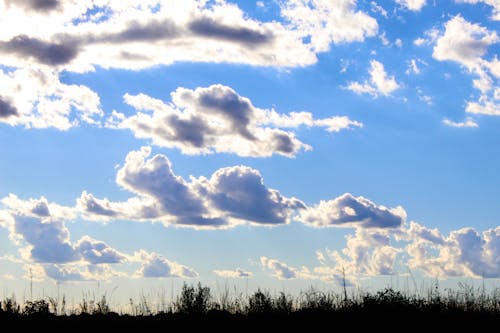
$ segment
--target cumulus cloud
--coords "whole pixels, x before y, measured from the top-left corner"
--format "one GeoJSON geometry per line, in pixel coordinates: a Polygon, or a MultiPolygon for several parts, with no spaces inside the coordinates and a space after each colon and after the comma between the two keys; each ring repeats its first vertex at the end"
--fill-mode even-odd
{"type": "Polygon", "coordinates": [[[446,238],[436,230],[430,230],[423,226],[413,223],[407,231],[407,237],[411,240],[406,250],[410,257],[408,264],[411,269],[418,269],[430,276],[442,278],[451,277],[500,278],[500,227],[487,230],[481,233],[472,228],[464,228],[452,231],[446,238]]]}
{"type": "Polygon", "coordinates": [[[310,271],[305,267],[300,268],[300,269],[288,266],[287,264],[275,259],[268,258],[264,256],[259,259],[261,264],[264,268],[272,271],[274,276],[280,280],[297,279],[309,279],[314,278],[310,271]]]}
{"type": "MultiPolygon", "coordinates": [[[[0,69],[0,84],[2,91],[0,98],[0,122],[28,128],[54,128],[65,130],[83,123],[99,125],[103,115],[98,94],[84,86],[62,84],[60,74],[64,71],[81,73],[101,68],[140,69],[161,65],[169,65],[179,61],[221,63],[240,63],[258,66],[301,67],[317,63],[317,53],[329,50],[330,44],[360,41],[376,34],[377,22],[357,7],[355,2],[342,0],[335,4],[325,1],[290,1],[282,4],[280,11],[283,20],[266,22],[250,18],[238,5],[222,1],[209,2],[201,0],[174,1],[140,0],[119,1],[35,0],[2,0],[0,4],[0,64],[8,69],[0,69]],[[306,10],[313,16],[299,21],[293,12],[306,10]]],[[[140,128],[134,127],[136,135],[188,150],[200,152],[224,147],[207,123],[194,116],[178,113],[152,119],[135,119],[134,125],[140,126],[144,120],[155,133],[143,133],[140,128]],[[166,123],[155,127],[150,124],[159,118],[166,123]],[[210,144],[214,140],[221,145],[215,147],[210,144]],[[202,135],[193,134],[198,130],[202,135]]],[[[296,139],[291,132],[265,127],[254,133],[247,133],[236,143],[226,136],[224,140],[234,150],[239,141],[247,143],[247,154],[253,154],[257,151],[276,151],[288,156],[308,147],[296,139]],[[250,138],[261,140],[260,144],[248,145],[250,138]]],[[[336,132],[343,120],[338,119],[333,126],[318,124],[336,132]]],[[[351,122],[347,126],[357,127],[359,123],[351,122]]]]}
{"type": "Polygon", "coordinates": [[[0,121],[15,126],[23,126],[27,128],[55,128],[61,130],[67,130],[81,123],[97,124],[103,113],[101,109],[99,96],[86,86],[65,84],[60,82],[57,71],[48,68],[28,66],[24,68],[5,72],[0,68],[0,84],[2,88],[2,96],[0,96],[0,121]]]}
{"type": "Polygon", "coordinates": [[[356,8],[356,1],[348,0],[337,0],[333,1],[325,0],[290,0],[281,3],[281,12],[283,17],[289,20],[295,30],[311,39],[311,45],[315,51],[327,51],[332,43],[338,44],[352,42],[356,41],[361,43],[365,38],[375,36],[378,31],[378,23],[374,18],[356,8]]]}
{"type": "Polygon", "coordinates": [[[0,118],[7,118],[9,117],[18,115],[18,112],[15,106],[7,99],[0,97],[0,118]]]}
{"type": "Polygon", "coordinates": [[[426,0],[396,0],[396,2],[405,8],[412,11],[420,11],[426,4],[426,0]]]}
{"type": "Polygon", "coordinates": [[[74,246],[75,251],[81,255],[84,260],[91,264],[110,264],[123,262],[126,258],[126,256],[114,249],[109,246],[104,242],[93,239],[88,236],[83,236],[74,246]]]}
{"type": "Polygon", "coordinates": [[[87,265],[71,264],[67,265],[53,264],[44,264],[39,267],[40,272],[38,273],[39,277],[38,278],[42,280],[46,277],[59,283],[70,282],[81,282],[108,281],[113,277],[120,276],[126,276],[126,273],[114,270],[110,265],[87,265]]]}
{"type": "Polygon", "coordinates": [[[389,76],[386,72],[384,66],[381,62],[374,60],[370,61],[370,69],[369,71],[370,77],[369,81],[361,82],[351,82],[347,85],[346,89],[350,90],[358,94],[369,94],[376,98],[381,95],[386,96],[391,95],[394,91],[400,88],[400,86],[397,82],[394,76],[389,76]]]}
{"type": "Polygon", "coordinates": [[[234,270],[214,270],[214,273],[218,276],[226,278],[248,278],[253,276],[252,272],[242,270],[241,268],[238,268],[234,270]]]}
{"type": "MultiPolygon", "coordinates": [[[[72,56],[62,57],[69,70],[90,70],[94,66],[136,69],[158,65],[167,65],[177,61],[216,62],[234,62],[255,65],[292,67],[309,65],[317,62],[316,53],[328,50],[331,44],[361,41],[376,34],[378,27],[376,20],[357,8],[355,1],[339,0],[335,2],[327,1],[294,0],[281,3],[280,14],[284,21],[263,22],[251,18],[235,4],[224,1],[209,2],[194,0],[183,1],[181,5],[174,0],[159,1],[97,1],[84,3],[80,1],[32,0],[27,1],[4,0],[0,5],[6,16],[5,22],[0,23],[0,39],[5,41],[26,36],[30,44],[44,45],[40,54],[27,51],[29,55],[44,63],[55,64],[42,56],[47,45],[56,46],[52,55],[73,44],[71,53],[61,52],[72,56]],[[49,11],[51,15],[40,15],[49,11]]],[[[18,57],[7,57],[11,65],[24,61],[18,53],[18,57]]]]}
{"type": "Polygon", "coordinates": [[[350,278],[346,278],[341,269],[339,270],[325,265],[313,268],[312,270],[304,266],[300,268],[293,267],[281,261],[263,256],[260,259],[261,266],[265,269],[271,271],[274,277],[278,278],[280,280],[301,279],[306,280],[318,280],[335,283],[339,285],[344,284],[349,287],[354,285],[350,278]]]}
{"type": "Polygon", "coordinates": [[[134,274],[138,277],[151,278],[165,278],[169,277],[188,278],[193,278],[198,277],[198,273],[193,269],[169,260],[162,256],[156,253],[149,253],[143,250],[135,253],[135,257],[139,258],[142,263],[141,268],[134,274]]]}
{"type": "Polygon", "coordinates": [[[473,114],[492,115],[500,115],[500,94],[495,93],[500,90],[499,78],[500,79],[498,60],[496,56],[488,58],[488,51],[489,47],[500,42],[500,38],[496,31],[491,31],[481,25],[468,22],[463,17],[458,15],[449,20],[445,25],[445,30],[436,41],[433,53],[434,58],[441,61],[453,61],[461,65],[468,71],[478,77],[472,81],[473,87],[479,91],[479,98],[475,101],[468,101],[465,112],[473,114]]]}
{"type": "Polygon", "coordinates": [[[121,218],[160,221],[164,223],[196,227],[226,227],[240,223],[250,223],[274,225],[289,223],[294,210],[306,207],[299,199],[285,197],[276,190],[267,188],[259,172],[248,167],[236,166],[219,169],[210,178],[200,177],[191,177],[190,183],[174,174],[170,161],[163,155],[156,155],[150,158],[151,150],[148,146],[130,153],[126,157],[125,163],[117,172],[117,184],[138,196],[130,199],[125,203],[115,203],[105,199],[98,199],[85,191],[78,200],[78,208],[90,219],[105,220],[121,218]]]}
{"type": "Polygon", "coordinates": [[[0,225],[8,229],[10,233],[10,237],[20,246],[27,244],[20,252],[24,260],[45,263],[62,264],[76,262],[85,262],[89,264],[109,264],[123,262],[127,259],[125,255],[110,247],[105,243],[85,236],[75,243],[71,242],[69,230],[64,222],[76,218],[75,209],[47,202],[46,198],[23,200],[14,195],[10,195],[0,201],[6,209],[0,217],[3,221],[0,225]]]}
{"type": "Polygon", "coordinates": [[[321,201],[316,205],[308,207],[301,211],[297,219],[303,223],[318,227],[348,227],[371,228],[398,228],[403,224],[406,218],[406,211],[400,206],[390,209],[383,206],[379,206],[367,199],[362,197],[355,197],[348,192],[332,200],[326,201],[321,201]]]}
{"type": "Polygon", "coordinates": [[[50,11],[55,10],[61,7],[61,0],[3,0],[7,7],[19,7],[27,10],[34,11],[39,11],[46,12],[50,11]]]}
{"type": "Polygon", "coordinates": [[[171,94],[172,103],[168,104],[143,94],[133,96],[128,94],[124,96],[125,102],[139,111],[136,115],[129,117],[116,113],[108,125],[120,128],[130,129],[136,137],[150,139],[158,146],[180,149],[184,154],[234,153],[241,156],[266,157],[276,154],[292,157],[303,151],[311,148],[297,139],[294,132],[282,130],[285,128],[293,128],[301,125],[323,127],[328,131],[333,132],[356,127],[362,127],[361,123],[350,120],[347,116],[321,119],[314,119],[310,112],[296,112],[288,115],[280,114],[273,110],[266,110],[255,107],[249,99],[240,95],[230,87],[219,85],[213,85],[208,87],[194,89],[179,88],[171,94]]]}
{"type": "Polygon", "coordinates": [[[338,275],[343,274],[351,277],[355,277],[360,275],[367,276],[390,275],[395,274],[395,269],[396,257],[402,250],[396,247],[391,244],[391,236],[389,232],[382,230],[375,230],[356,228],[355,235],[346,235],[346,247],[339,251],[332,251],[328,250],[322,255],[333,262],[333,265],[327,266],[319,270],[329,271],[338,275]]]}

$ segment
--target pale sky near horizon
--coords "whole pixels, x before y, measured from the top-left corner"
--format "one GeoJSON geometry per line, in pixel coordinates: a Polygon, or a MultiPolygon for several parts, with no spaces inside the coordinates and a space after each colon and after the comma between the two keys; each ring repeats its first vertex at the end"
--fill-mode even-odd
{"type": "Polygon", "coordinates": [[[337,288],[345,276],[350,285],[365,288],[408,283],[408,275],[418,283],[435,279],[452,288],[458,281],[482,279],[494,287],[500,277],[500,58],[500,2],[496,0],[406,0],[384,1],[327,0],[210,1],[198,0],[93,0],[0,0],[0,284],[3,292],[26,295],[31,273],[38,295],[61,288],[75,295],[95,286],[112,291],[125,300],[139,291],[182,285],[182,281],[235,285],[240,289],[257,288],[300,290],[308,287],[337,288]]]}

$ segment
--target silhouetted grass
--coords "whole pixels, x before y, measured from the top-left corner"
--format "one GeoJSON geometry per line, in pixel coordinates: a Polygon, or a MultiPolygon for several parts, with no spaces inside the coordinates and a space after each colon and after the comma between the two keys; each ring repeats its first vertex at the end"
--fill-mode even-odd
{"type": "Polygon", "coordinates": [[[403,322],[406,326],[435,328],[436,323],[442,327],[464,328],[466,324],[478,327],[500,324],[500,292],[497,288],[489,292],[463,284],[456,290],[447,289],[441,292],[437,287],[430,288],[425,296],[411,295],[389,288],[373,293],[358,291],[348,295],[345,289],[342,293],[326,292],[310,289],[294,296],[283,293],[275,294],[259,289],[245,299],[241,294],[232,296],[227,289],[216,298],[211,289],[200,284],[196,286],[184,284],[179,296],[168,304],[163,300],[161,306],[156,306],[145,297],[135,302],[131,298],[129,310],[113,310],[105,295],[97,298],[85,295],[76,308],[67,310],[64,296],[61,301],[51,298],[27,301],[22,304],[18,303],[14,296],[5,298],[0,305],[0,323],[14,322],[18,325],[38,325],[46,322],[63,327],[70,327],[74,325],[129,328],[134,327],[193,327],[199,325],[216,325],[220,329],[224,327],[248,327],[257,328],[265,322],[283,328],[297,328],[304,325],[343,325],[348,324],[354,327],[376,327],[395,328],[394,324],[403,322]]]}

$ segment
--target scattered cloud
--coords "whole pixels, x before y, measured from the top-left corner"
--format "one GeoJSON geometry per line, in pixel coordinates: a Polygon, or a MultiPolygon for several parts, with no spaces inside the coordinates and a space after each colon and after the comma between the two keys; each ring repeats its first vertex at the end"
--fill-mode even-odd
{"type": "Polygon", "coordinates": [[[348,193],[346,193],[332,200],[326,201],[321,201],[316,205],[308,207],[299,213],[298,220],[305,224],[311,225],[317,227],[348,227],[371,228],[397,228],[403,224],[406,218],[406,211],[400,206],[390,209],[383,206],[378,206],[366,198],[360,197],[355,197],[348,193]]]}
{"type": "Polygon", "coordinates": [[[367,38],[376,36],[378,29],[378,23],[374,18],[356,8],[357,1],[347,0],[339,0],[335,1],[323,0],[291,0],[281,3],[281,15],[290,22],[294,30],[300,33],[304,37],[309,36],[311,41],[310,45],[315,52],[324,52],[329,50],[332,43],[337,44],[363,41],[367,38]]]}
{"type": "Polygon", "coordinates": [[[396,3],[400,4],[403,7],[409,10],[414,11],[420,11],[426,4],[426,0],[396,0],[396,3]]]}
{"type": "Polygon", "coordinates": [[[135,253],[135,257],[142,262],[141,268],[135,273],[135,277],[154,278],[166,278],[170,277],[185,278],[193,278],[198,277],[198,273],[193,269],[169,260],[157,253],[149,253],[143,250],[135,253]]]}
{"type": "Polygon", "coordinates": [[[370,77],[369,81],[362,82],[350,82],[346,88],[347,89],[356,93],[357,94],[368,94],[377,97],[381,95],[385,96],[389,96],[396,90],[400,88],[400,86],[396,81],[394,76],[389,76],[386,72],[383,64],[373,59],[370,63],[370,69],[369,71],[370,77]]]}
{"type": "Polygon", "coordinates": [[[443,124],[444,124],[450,127],[461,128],[476,128],[480,126],[471,118],[469,117],[464,120],[465,121],[460,122],[456,122],[446,118],[444,119],[443,120],[443,124]]]}
{"type": "Polygon", "coordinates": [[[271,259],[264,256],[260,258],[260,262],[263,268],[273,271],[273,276],[281,280],[298,279],[310,279],[315,278],[305,266],[300,269],[288,266],[288,265],[275,259],[271,259]]]}
{"type": "Polygon", "coordinates": [[[134,203],[123,211],[118,210],[127,203],[115,203],[105,199],[98,199],[84,191],[77,205],[87,217],[97,220],[107,220],[119,218],[160,221],[165,224],[170,224],[203,228],[223,228],[242,223],[273,225],[289,223],[295,210],[305,208],[304,203],[297,199],[284,197],[276,190],[267,188],[264,184],[262,177],[257,170],[242,166],[222,168],[213,173],[210,178],[192,176],[189,182],[174,174],[170,161],[163,155],[156,155],[148,159],[151,153],[151,148],[145,147],[127,155],[125,163],[117,172],[117,182],[119,186],[139,196],[126,201],[134,203]]]}
{"type": "Polygon", "coordinates": [[[217,276],[227,278],[248,278],[253,276],[253,272],[245,271],[239,268],[238,268],[234,270],[214,270],[214,272],[217,276]]]}
{"type": "Polygon", "coordinates": [[[452,277],[500,278],[500,227],[487,230],[481,233],[472,228],[467,228],[451,231],[449,235],[445,237],[436,230],[429,229],[416,223],[412,223],[407,231],[407,236],[411,241],[406,249],[409,256],[408,264],[411,269],[418,269],[433,277],[443,278],[452,277]]]}
{"type": "Polygon", "coordinates": [[[127,118],[116,113],[109,126],[130,129],[136,137],[150,139],[154,144],[162,147],[177,148],[186,154],[233,153],[241,156],[268,157],[277,154],[293,157],[301,151],[312,149],[309,145],[303,143],[296,138],[294,132],[286,129],[300,126],[315,127],[324,127],[327,131],[332,132],[363,126],[360,122],[350,120],[346,115],[315,120],[310,112],[297,112],[286,115],[277,113],[274,109],[268,110],[255,107],[249,99],[241,96],[231,88],[223,85],[213,85],[208,87],[193,89],[179,88],[171,94],[172,103],[168,104],[143,94],[133,96],[128,94],[124,96],[125,102],[138,110],[137,114],[127,118]]]}
{"type": "Polygon", "coordinates": [[[453,61],[459,64],[469,72],[478,77],[472,81],[472,86],[480,92],[477,101],[468,101],[465,112],[469,113],[496,116],[500,115],[500,96],[495,92],[500,91],[500,71],[499,73],[500,63],[496,56],[487,59],[489,47],[500,42],[500,38],[496,31],[491,31],[481,25],[468,22],[462,16],[458,15],[448,21],[445,25],[445,29],[444,33],[440,35],[436,42],[433,53],[434,58],[441,61],[453,61]]]}
{"type": "Polygon", "coordinates": [[[455,0],[456,3],[461,3],[476,4],[483,3],[492,7],[493,7],[493,12],[491,18],[493,20],[499,21],[500,19],[500,3],[496,0],[455,0]]]}

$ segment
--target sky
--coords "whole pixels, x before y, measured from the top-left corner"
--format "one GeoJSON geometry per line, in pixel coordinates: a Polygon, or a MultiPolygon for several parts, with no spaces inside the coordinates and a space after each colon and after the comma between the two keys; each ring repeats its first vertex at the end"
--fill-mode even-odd
{"type": "Polygon", "coordinates": [[[367,289],[388,286],[411,288],[433,281],[455,288],[458,280],[497,286],[500,276],[500,150],[500,59],[500,3],[496,0],[400,0],[388,1],[324,0],[213,1],[133,0],[1,0],[0,9],[0,285],[4,294],[14,293],[25,298],[64,292],[77,298],[85,290],[112,292],[117,302],[138,295],[178,289],[184,282],[205,284],[216,289],[232,286],[244,292],[258,288],[295,292],[313,286],[328,291],[343,285],[367,289]]]}

